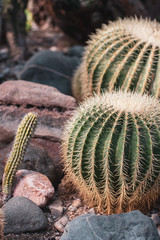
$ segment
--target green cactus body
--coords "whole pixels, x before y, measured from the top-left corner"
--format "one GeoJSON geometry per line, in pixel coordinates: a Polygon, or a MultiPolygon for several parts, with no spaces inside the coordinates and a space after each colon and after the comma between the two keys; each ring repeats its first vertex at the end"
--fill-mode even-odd
{"type": "Polygon", "coordinates": [[[81,67],[79,67],[75,73],[74,76],[74,81],[72,83],[72,92],[75,97],[76,95],[76,98],[80,101],[84,100],[82,99],[82,95],[81,90],[82,92],[82,88],[81,83],[82,85],[81,78],[81,67]]]}
{"type": "Polygon", "coordinates": [[[35,129],[38,119],[37,114],[35,113],[29,113],[25,115],[20,124],[18,128],[17,132],[12,149],[12,150],[8,159],[4,170],[3,181],[3,185],[2,189],[4,197],[6,198],[11,195],[11,188],[13,180],[14,177],[18,168],[24,157],[25,152],[30,139],[35,129]]]}
{"type": "MultiPolygon", "coordinates": [[[[78,73],[82,87],[80,100],[92,95],[94,91],[97,95],[98,94],[105,89],[110,92],[114,89],[130,90],[139,92],[140,94],[147,93],[154,95],[159,99],[160,93],[160,24],[155,21],[133,19],[126,19],[113,22],[108,25],[104,25],[102,29],[98,30],[96,34],[92,35],[91,40],[89,41],[84,54],[83,60],[78,73]]],[[[73,78],[73,89],[79,86],[74,83],[74,81],[78,82],[76,72],[73,78]]],[[[74,95],[79,101],[79,96],[74,95]]],[[[74,89],[73,93],[77,93],[74,89]]]]}
{"type": "Polygon", "coordinates": [[[143,96],[137,93],[120,92],[106,93],[102,95],[89,98],[83,103],[72,118],[67,124],[62,145],[62,150],[64,162],[65,170],[67,177],[80,192],[85,201],[91,206],[108,214],[119,213],[132,210],[137,208],[143,211],[149,208],[154,201],[158,198],[160,191],[160,156],[159,152],[160,146],[160,105],[157,99],[145,95],[143,96]]]}

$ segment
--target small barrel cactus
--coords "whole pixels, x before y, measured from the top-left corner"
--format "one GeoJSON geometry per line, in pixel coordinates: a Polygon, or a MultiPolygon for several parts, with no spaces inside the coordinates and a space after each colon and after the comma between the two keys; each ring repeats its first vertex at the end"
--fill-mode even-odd
{"type": "MultiPolygon", "coordinates": [[[[155,21],[141,19],[134,18],[130,19],[118,20],[107,25],[104,25],[102,29],[98,30],[96,34],[92,35],[85,52],[84,55],[82,64],[80,65],[79,76],[82,88],[81,94],[82,94],[81,98],[85,98],[92,95],[94,92],[98,94],[105,89],[110,92],[114,89],[130,90],[139,92],[140,94],[147,93],[154,95],[159,99],[160,93],[160,24],[155,21]]],[[[78,82],[76,74],[73,78],[73,94],[77,92],[75,89],[78,85],[74,83],[74,81],[78,82]]],[[[79,96],[74,95],[75,98],[79,100],[79,96]]]]}
{"type": "Polygon", "coordinates": [[[75,113],[73,117],[67,123],[62,146],[62,151],[65,171],[68,180],[72,182],[73,186],[77,188],[85,201],[91,206],[98,210],[108,214],[117,213],[138,209],[145,212],[158,197],[160,193],[160,104],[157,99],[146,95],[142,96],[138,93],[122,92],[118,92],[106,93],[101,95],[97,95],[86,100],[75,113]]]}
{"type": "Polygon", "coordinates": [[[5,201],[10,197],[11,193],[11,188],[13,180],[14,177],[18,168],[24,157],[25,151],[26,153],[27,146],[32,135],[34,131],[37,124],[38,118],[36,113],[31,113],[31,112],[27,114],[26,114],[22,120],[18,128],[17,132],[12,149],[12,150],[6,164],[4,171],[2,189],[4,201],[5,201]]]}

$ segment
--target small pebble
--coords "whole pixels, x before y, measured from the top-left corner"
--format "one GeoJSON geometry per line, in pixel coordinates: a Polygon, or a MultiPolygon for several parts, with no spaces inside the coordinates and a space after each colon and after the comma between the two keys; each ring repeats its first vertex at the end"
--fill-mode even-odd
{"type": "Polygon", "coordinates": [[[69,219],[67,215],[65,215],[55,223],[54,226],[59,232],[64,232],[64,228],[69,221],[69,219]]]}
{"type": "Polygon", "coordinates": [[[77,207],[72,205],[71,204],[68,208],[69,211],[73,212],[77,210],[77,207]]]}
{"type": "Polygon", "coordinates": [[[64,211],[64,209],[62,205],[63,205],[63,202],[59,199],[55,200],[52,204],[48,205],[50,206],[48,207],[51,212],[51,213],[55,219],[56,218],[61,217],[64,211]]]}
{"type": "Polygon", "coordinates": [[[95,212],[94,208],[90,208],[92,209],[89,209],[88,213],[93,214],[95,214],[95,212]]]}
{"type": "Polygon", "coordinates": [[[159,218],[158,214],[153,214],[152,213],[151,218],[157,227],[158,226],[160,225],[160,216],[159,218]]]}
{"type": "Polygon", "coordinates": [[[77,208],[82,206],[81,200],[82,199],[78,198],[74,200],[73,199],[72,206],[73,206],[77,208]]]}

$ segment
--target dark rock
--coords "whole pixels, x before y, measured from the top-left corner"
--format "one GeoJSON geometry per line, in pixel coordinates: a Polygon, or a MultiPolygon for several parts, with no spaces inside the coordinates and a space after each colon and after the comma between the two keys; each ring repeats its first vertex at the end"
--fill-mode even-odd
{"type": "Polygon", "coordinates": [[[54,187],[56,188],[62,176],[62,167],[60,159],[60,151],[59,151],[62,138],[63,127],[67,119],[69,119],[72,114],[73,110],[76,106],[76,102],[74,98],[61,93],[55,88],[25,81],[19,81],[7,81],[0,85],[0,139],[0,180],[1,182],[4,169],[5,160],[10,152],[16,131],[21,120],[26,113],[30,112],[34,112],[38,113],[38,125],[29,145],[22,164],[20,168],[37,171],[47,176],[51,181],[54,187]]]}
{"type": "Polygon", "coordinates": [[[26,64],[20,75],[20,79],[26,80],[37,83],[48,85],[56,88],[61,92],[68,95],[71,95],[71,79],[74,71],[80,63],[80,58],[76,57],[72,57],[66,56],[61,52],[56,51],[44,50],[34,55],[26,64]]]}
{"type": "Polygon", "coordinates": [[[120,240],[159,240],[159,236],[155,225],[152,220],[148,217],[144,215],[139,211],[132,211],[132,212],[120,214],[115,215],[105,216],[104,215],[100,216],[90,214],[86,214],[78,217],[71,221],[66,227],[63,235],[60,240],[70,240],[68,239],[77,240],[95,240],[99,239],[104,240],[109,240],[113,239],[120,240]]]}
{"type": "Polygon", "coordinates": [[[84,47],[79,45],[76,45],[72,47],[68,50],[67,55],[71,57],[75,57],[73,56],[80,58],[82,58],[84,50],[84,47]]]}
{"type": "Polygon", "coordinates": [[[6,60],[9,56],[9,50],[7,48],[3,48],[1,49],[0,50],[0,61],[6,60]]]}
{"type": "Polygon", "coordinates": [[[4,233],[6,234],[13,233],[17,234],[18,233],[29,232],[33,232],[46,229],[47,225],[47,221],[41,209],[34,203],[30,200],[24,197],[13,197],[4,205],[2,209],[3,209],[5,217],[5,221],[6,223],[4,229],[4,233]]]}

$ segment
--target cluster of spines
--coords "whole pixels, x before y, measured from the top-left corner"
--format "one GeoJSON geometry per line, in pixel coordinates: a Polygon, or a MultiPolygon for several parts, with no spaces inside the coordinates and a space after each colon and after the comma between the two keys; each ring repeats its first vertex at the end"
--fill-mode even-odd
{"type": "Polygon", "coordinates": [[[4,171],[3,179],[2,190],[4,197],[5,198],[10,197],[11,193],[11,188],[14,176],[15,176],[16,172],[20,165],[23,159],[30,139],[34,131],[37,124],[38,118],[37,114],[35,113],[31,113],[26,114],[22,120],[19,126],[17,131],[12,149],[9,157],[6,164],[4,171]]]}
{"type": "Polygon", "coordinates": [[[3,240],[4,240],[4,229],[5,219],[3,210],[0,208],[0,239],[3,240]]]}
{"type": "MultiPolygon", "coordinates": [[[[82,88],[82,99],[92,95],[94,92],[98,94],[104,89],[110,92],[114,89],[130,90],[139,92],[142,94],[147,92],[159,99],[160,91],[160,36],[158,41],[158,32],[160,35],[160,24],[148,20],[127,19],[123,20],[119,20],[104,26],[101,30],[97,31],[97,34],[93,35],[88,43],[79,72],[79,76],[82,88]],[[152,34],[152,37],[147,35],[152,34]],[[147,32],[149,28],[150,32],[147,32]]],[[[75,79],[73,78],[73,84],[75,79]]],[[[72,87],[76,89],[76,86],[72,87]]]]}
{"type": "Polygon", "coordinates": [[[64,136],[64,140],[62,145],[62,149],[66,174],[73,184],[80,192],[85,201],[90,205],[95,207],[99,210],[108,213],[106,214],[117,213],[132,210],[137,208],[143,211],[149,208],[152,202],[156,200],[160,192],[159,188],[160,172],[160,164],[159,166],[160,156],[159,151],[160,147],[159,110],[159,103],[154,99],[144,96],[127,93],[106,93],[105,95],[94,97],[84,102],[72,119],[68,122],[64,136]]]}

